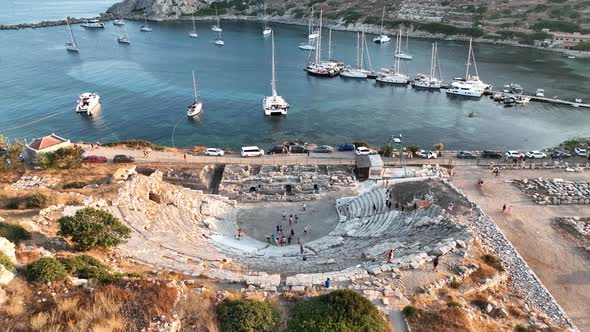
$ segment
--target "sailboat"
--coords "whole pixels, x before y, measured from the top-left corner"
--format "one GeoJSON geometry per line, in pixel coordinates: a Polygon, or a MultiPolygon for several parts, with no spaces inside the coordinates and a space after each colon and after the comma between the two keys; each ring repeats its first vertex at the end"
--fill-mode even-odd
{"type": "Polygon", "coordinates": [[[470,37],[469,44],[468,57],[466,65],[466,71],[465,78],[451,83],[450,88],[445,92],[449,95],[457,95],[469,97],[473,97],[480,98],[483,94],[485,90],[489,90],[493,87],[481,81],[479,77],[476,63],[472,45],[472,40],[470,37]],[[475,76],[470,76],[470,68],[472,63],[475,71],[475,76]]]}
{"type": "MultiPolygon", "coordinates": [[[[366,79],[368,75],[367,71],[364,68],[364,41],[361,42],[361,33],[357,32],[356,60],[356,64],[354,68],[349,68],[351,67],[345,68],[341,73],[340,71],[340,76],[350,78],[355,78],[366,79]]],[[[364,32],[363,37],[364,39],[364,32]]]]}
{"type": "Polygon", "coordinates": [[[221,32],[223,31],[220,26],[220,21],[217,9],[217,6],[215,6],[216,18],[216,24],[212,26],[211,25],[211,30],[215,32],[221,32]]]}
{"type": "Polygon", "coordinates": [[[119,43],[124,44],[130,44],[130,43],[127,31],[125,26],[124,24],[122,25],[123,29],[123,35],[118,37],[117,40],[119,43]]]}
{"type": "Polygon", "coordinates": [[[263,107],[265,115],[269,116],[272,115],[287,115],[289,105],[285,99],[281,96],[277,95],[276,87],[275,60],[275,53],[274,34],[275,33],[271,32],[272,44],[272,77],[271,82],[272,96],[265,96],[263,99],[263,107]]]}
{"type": "Polygon", "coordinates": [[[412,87],[416,88],[433,89],[440,89],[442,83],[440,79],[436,78],[436,72],[438,61],[438,53],[437,44],[436,42],[432,44],[432,49],[430,69],[430,74],[428,75],[419,74],[412,84],[412,87]]]}
{"type": "Polygon", "coordinates": [[[192,72],[193,84],[195,99],[195,100],[192,104],[187,107],[186,113],[188,117],[193,117],[199,114],[203,111],[203,107],[202,102],[199,95],[198,95],[196,83],[194,69],[192,72]]]}
{"type": "Polygon", "coordinates": [[[189,37],[193,38],[197,38],[198,36],[195,23],[194,14],[192,17],[192,22],[193,30],[190,34],[189,32],[189,37]]]}
{"type": "Polygon", "coordinates": [[[77,43],[75,39],[67,18],[66,19],[66,23],[68,28],[69,34],[70,39],[65,44],[67,51],[79,53],[79,49],[77,43]]]}
{"type": "MultiPolygon", "coordinates": [[[[309,75],[316,76],[332,77],[338,75],[341,70],[342,69],[335,66],[333,61],[321,61],[321,46],[322,38],[321,34],[322,28],[322,21],[323,13],[324,12],[320,11],[319,29],[319,33],[316,39],[315,52],[315,62],[309,62],[305,70],[306,70],[309,75]]],[[[311,58],[311,51],[310,56],[311,58]]]]}
{"type": "Polygon", "coordinates": [[[320,32],[316,30],[314,30],[313,20],[314,16],[314,8],[312,5],[311,13],[309,21],[309,25],[308,38],[310,40],[316,39],[319,36],[320,32]]]}
{"type": "Polygon", "coordinates": [[[383,7],[381,24],[380,33],[380,35],[379,36],[374,38],[373,41],[376,43],[386,43],[390,41],[390,37],[387,35],[383,33],[384,19],[385,11],[385,7],[383,7]]]}
{"type": "MultiPolygon", "coordinates": [[[[400,58],[394,55],[394,63],[393,72],[383,73],[376,78],[376,81],[383,83],[394,84],[402,84],[406,85],[409,81],[409,77],[407,75],[400,73],[400,58]]],[[[401,29],[397,35],[396,42],[396,46],[395,55],[399,54],[401,47],[401,29]]]]}
{"type": "Polygon", "coordinates": [[[412,60],[413,58],[413,56],[409,53],[408,49],[409,43],[409,29],[407,30],[406,41],[405,50],[404,52],[400,52],[395,56],[397,57],[404,60],[412,60]]]}
{"type": "Polygon", "coordinates": [[[119,19],[117,19],[113,21],[113,25],[118,26],[126,25],[125,24],[125,23],[122,16],[120,9],[119,8],[118,13],[119,19]]]}
{"type": "Polygon", "coordinates": [[[140,31],[143,32],[152,32],[152,28],[150,28],[147,22],[147,14],[144,14],[144,20],[145,24],[140,26],[140,31]]]}
{"type": "Polygon", "coordinates": [[[218,31],[218,37],[212,42],[216,45],[220,46],[224,46],[225,43],[224,42],[221,31],[218,31]]]}
{"type": "Polygon", "coordinates": [[[267,36],[271,34],[272,33],[272,29],[267,25],[267,19],[266,8],[266,4],[264,4],[264,21],[263,36],[267,36]]]}

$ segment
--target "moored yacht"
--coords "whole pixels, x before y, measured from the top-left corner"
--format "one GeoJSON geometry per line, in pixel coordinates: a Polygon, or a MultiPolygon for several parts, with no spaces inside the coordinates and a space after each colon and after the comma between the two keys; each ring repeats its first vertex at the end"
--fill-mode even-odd
{"type": "Polygon", "coordinates": [[[544,89],[539,88],[538,90],[537,88],[535,95],[538,97],[544,97],[545,95],[545,93],[544,89]]]}
{"type": "Polygon", "coordinates": [[[217,6],[215,6],[216,18],[216,24],[212,26],[211,25],[211,30],[215,32],[221,32],[223,31],[220,25],[220,21],[217,9],[217,6]]]}
{"type": "Polygon", "coordinates": [[[192,24],[193,28],[192,32],[189,33],[189,37],[194,38],[198,38],[198,34],[196,28],[194,16],[193,14],[192,19],[192,24]]]}
{"type": "Polygon", "coordinates": [[[272,115],[287,115],[289,105],[283,97],[278,95],[276,89],[275,66],[275,53],[274,38],[274,34],[275,33],[271,32],[272,44],[272,77],[271,82],[272,96],[265,96],[263,99],[263,107],[265,115],[269,116],[272,115]]]}
{"type": "Polygon", "coordinates": [[[383,44],[381,43],[386,43],[390,41],[391,40],[389,36],[388,35],[383,33],[383,27],[385,11],[385,7],[383,7],[381,25],[380,32],[379,36],[374,38],[373,41],[373,42],[383,44]]]}
{"type": "Polygon", "coordinates": [[[219,46],[223,46],[225,45],[221,32],[218,32],[218,37],[212,42],[216,45],[219,46]]]}
{"type": "Polygon", "coordinates": [[[315,50],[315,46],[310,43],[300,43],[298,47],[300,49],[304,50],[308,50],[312,51],[315,50]]]}
{"type": "Polygon", "coordinates": [[[436,70],[438,62],[438,53],[437,44],[436,42],[432,44],[432,51],[431,60],[430,75],[425,75],[419,74],[417,78],[412,82],[412,87],[416,88],[435,89],[440,89],[442,83],[440,79],[436,78],[436,70]]]}
{"type": "Polygon", "coordinates": [[[364,51],[365,41],[364,30],[362,33],[362,40],[361,38],[361,34],[357,31],[356,64],[354,68],[349,67],[345,68],[340,72],[340,76],[348,78],[352,78],[365,79],[368,77],[369,71],[365,70],[364,65],[364,51]]]}
{"type": "Polygon", "coordinates": [[[81,94],[78,99],[76,109],[76,113],[85,113],[90,116],[95,109],[95,108],[99,106],[100,96],[94,93],[87,92],[81,94]]]}
{"type": "Polygon", "coordinates": [[[403,60],[412,60],[413,58],[413,57],[409,50],[409,30],[407,30],[406,41],[405,49],[403,52],[401,51],[395,56],[403,60]]]}
{"type": "Polygon", "coordinates": [[[470,38],[469,44],[468,57],[466,65],[466,73],[465,78],[458,81],[453,82],[446,92],[449,95],[455,95],[480,98],[483,94],[485,90],[488,90],[492,88],[491,86],[483,82],[479,79],[478,73],[472,46],[472,39],[470,38]],[[476,76],[470,76],[470,67],[473,64],[476,76]]]}
{"type": "Polygon", "coordinates": [[[65,44],[67,51],[79,53],[79,49],[76,41],[70,26],[69,23],[68,19],[66,17],[66,22],[69,33],[70,38],[65,44]]]}
{"type": "Polygon", "coordinates": [[[140,27],[140,31],[143,32],[152,32],[152,28],[150,27],[149,26],[147,20],[147,15],[144,15],[144,25],[141,25],[140,27]]]}
{"type": "MultiPolygon", "coordinates": [[[[330,60],[326,61],[321,60],[322,38],[321,34],[322,28],[322,21],[323,13],[324,12],[320,11],[319,28],[319,34],[315,41],[315,62],[309,62],[305,70],[306,70],[309,75],[314,76],[333,77],[338,75],[343,68],[343,64],[335,61],[330,60]]],[[[331,45],[328,46],[329,52],[331,54],[331,45]]],[[[329,54],[329,58],[332,56],[329,54]]]]}
{"type": "Polygon", "coordinates": [[[104,29],[104,23],[100,22],[96,19],[92,19],[94,20],[88,20],[83,23],[80,24],[80,26],[85,28],[92,29],[104,29]]]}
{"type": "Polygon", "coordinates": [[[127,31],[125,25],[121,25],[123,29],[123,35],[119,36],[117,39],[118,42],[122,44],[130,44],[130,43],[127,31]]]}
{"type": "MultiPolygon", "coordinates": [[[[394,62],[393,71],[389,71],[381,73],[377,76],[376,81],[381,83],[394,84],[401,84],[405,85],[409,83],[409,79],[408,75],[401,73],[400,66],[400,58],[395,56],[394,57],[394,62]]],[[[401,44],[401,29],[397,36],[396,40],[396,44],[395,55],[396,55],[400,52],[401,44]]]]}
{"type": "Polygon", "coordinates": [[[317,38],[318,37],[320,33],[318,30],[314,30],[313,20],[314,18],[314,8],[312,5],[311,12],[309,22],[308,36],[308,40],[310,40],[310,41],[317,38]]]}
{"type": "Polygon", "coordinates": [[[198,94],[195,77],[194,70],[192,72],[193,84],[195,99],[195,100],[192,104],[187,107],[186,113],[188,117],[192,117],[196,116],[202,112],[203,111],[203,107],[202,102],[199,95],[198,94]]]}
{"type": "Polygon", "coordinates": [[[264,21],[263,36],[266,36],[271,35],[272,31],[272,30],[267,24],[266,3],[265,5],[264,3],[264,21]]]}

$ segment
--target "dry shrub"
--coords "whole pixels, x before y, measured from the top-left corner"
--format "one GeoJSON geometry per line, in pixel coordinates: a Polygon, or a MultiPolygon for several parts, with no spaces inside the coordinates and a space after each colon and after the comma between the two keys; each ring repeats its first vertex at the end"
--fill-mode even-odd
{"type": "Polygon", "coordinates": [[[480,264],[480,267],[469,276],[469,278],[473,283],[477,283],[481,282],[482,279],[487,279],[492,277],[497,273],[496,269],[490,266],[484,264],[480,264]]]}
{"type": "Polygon", "coordinates": [[[32,316],[30,321],[31,327],[34,331],[40,331],[48,324],[50,316],[50,314],[45,312],[41,312],[37,314],[32,316]]]}
{"type": "Polygon", "coordinates": [[[437,310],[425,311],[427,310],[417,308],[414,314],[407,316],[408,323],[413,331],[426,331],[449,332],[465,332],[472,331],[471,327],[471,323],[464,310],[456,307],[450,307],[441,310],[437,310]]]}
{"type": "Polygon", "coordinates": [[[217,316],[215,308],[215,300],[212,294],[208,293],[197,293],[194,289],[190,289],[184,297],[179,302],[176,307],[181,323],[181,331],[219,332],[219,328],[217,322],[217,316]]]}

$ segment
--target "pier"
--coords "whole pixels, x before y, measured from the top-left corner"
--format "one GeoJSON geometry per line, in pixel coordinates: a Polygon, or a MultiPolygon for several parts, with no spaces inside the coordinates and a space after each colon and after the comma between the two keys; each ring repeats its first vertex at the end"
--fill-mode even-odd
{"type": "Polygon", "coordinates": [[[529,97],[531,101],[549,103],[562,105],[566,105],[572,107],[577,107],[590,108],[590,104],[586,103],[577,103],[573,101],[570,101],[553,98],[533,96],[532,95],[520,94],[508,93],[500,91],[495,91],[489,90],[491,91],[484,91],[484,95],[493,95],[497,93],[501,93],[508,97],[508,98],[513,97],[517,98],[521,96],[529,97]]]}

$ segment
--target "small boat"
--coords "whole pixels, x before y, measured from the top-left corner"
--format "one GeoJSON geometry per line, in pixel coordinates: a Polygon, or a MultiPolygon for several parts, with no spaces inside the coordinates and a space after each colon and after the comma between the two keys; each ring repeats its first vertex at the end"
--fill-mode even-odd
{"type": "Polygon", "coordinates": [[[202,102],[199,95],[198,94],[195,77],[194,70],[192,72],[193,84],[195,99],[195,100],[192,104],[187,107],[186,113],[188,117],[192,117],[196,116],[202,112],[203,111],[203,107],[202,102]]]}
{"type": "Polygon", "coordinates": [[[217,6],[215,6],[216,18],[216,24],[212,26],[211,25],[211,30],[215,32],[221,32],[223,31],[221,27],[220,26],[220,20],[217,9],[217,6]]]}
{"type": "Polygon", "coordinates": [[[123,35],[119,36],[117,39],[118,43],[125,44],[130,44],[130,43],[127,31],[125,25],[121,25],[123,29],[123,35]]]}
{"type": "Polygon", "coordinates": [[[140,31],[143,32],[152,32],[152,28],[150,27],[149,26],[147,22],[147,15],[144,15],[144,20],[145,24],[140,26],[140,31]]]}
{"type": "Polygon", "coordinates": [[[518,84],[514,83],[510,83],[508,86],[509,93],[520,94],[524,93],[524,89],[518,84]]]}
{"type": "Polygon", "coordinates": [[[545,93],[544,89],[539,88],[539,89],[536,90],[535,96],[539,97],[543,97],[545,96],[544,91],[545,93]]]}
{"type": "Polygon", "coordinates": [[[500,92],[496,92],[491,98],[493,100],[499,102],[503,101],[508,98],[507,97],[504,93],[500,92]]]}
{"type": "Polygon", "coordinates": [[[221,32],[218,32],[218,36],[213,42],[214,44],[219,46],[223,46],[225,45],[221,32]]]}
{"type": "Polygon", "coordinates": [[[516,99],[513,97],[511,97],[504,100],[504,107],[511,107],[515,106],[516,102],[516,99]]]}
{"type": "Polygon", "coordinates": [[[475,112],[470,112],[468,116],[468,117],[472,118],[470,117],[474,117],[478,114],[475,112]]]}
{"type": "Polygon", "coordinates": [[[299,49],[304,50],[308,50],[312,51],[315,50],[315,46],[309,43],[300,43],[298,47],[299,49]]]}
{"type": "Polygon", "coordinates": [[[189,37],[193,38],[197,38],[198,36],[195,23],[194,14],[192,17],[192,24],[193,28],[192,32],[189,33],[189,37]]]}
{"type": "Polygon", "coordinates": [[[531,99],[530,97],[524,96],[520,96],[515,100],[516,104],[520,104],[524,105],[529,103],[531,99]]]}
{"type": "Polygon", "coordinates": [[[263,36],[266,36],[271,35],[272,31],[272,30],[267,24],[266,3],[265,5],[264,3],[264,21],[263,36]]]}
{"type": "Polygon", "coordinates": [[[272,44],[272,77],[271,82],[272,96],[265,96],[263,99],[263,109],[266,116],[277,115],[287,115],[288,109],[290,105],[287,102],[283,97],[278,95],[276,90],[275,67],[275,54],[274,37],[274,33],[271,32],[272,44]]]}
{"type": "Polygon", "coordinates": [[[91,115],[95,108],[99,106],[100,96],[94,93],[87,92],[81,94],[78,99],[76,109],[76,113],[86,113],[87,115],[91,115]]]}
{"type": "Polygon", "coordinates": [[[381,44],[389,42],[391,40],[389,36],[383,33],[383,27],[385,11],[385,7],[383,7],[381,25],[380,32],[379,36],[374,38],[373,41],[373,42],[381,44]]]}
{"type": "Polygon", "coordinates": [[[570,55],[569,54],[568,59],[576,59],[576,57],[572,55],[570,55]]]}
{"type": "Polygon", "coordinates": [[[90,29],[104,29],[104,23],[100,22],[99,21],[99,20],[94,19],[92,20],[88,20],[83,23],[80,24],[82,27],[90,29]]]}
{"type": "Polygon", "coordinates": [[[406,43],[405,47],[405,51],[401,52],[401,51],[395,56],[403,60],[412,60],[413,58],[413,57],[409,52],[408,48],[409,44],[409,30],[407,30],[406,43]]]}
{"type": "Polygon", "coordinates": [[[578,98],[576,98],[573,100],[577,103],[582,103],[583,102],[582,99],[578,98]]]}
{"type": "Polygon", "coordinates": [[[66,22],[69,33],[70,38],[69,41],[67,41],[65,45],[67,51],[78,53],[79,51],[79,49],[68,21],[66,17],[66,22]]]}
{"type": "Polygon", "coordinates": [[[125,24],[125,23],[121,14],[120,9],[118,12],[119,19],[115,19],[113,22],[113,25],[118,26],[126,25],[125,24]]]}

